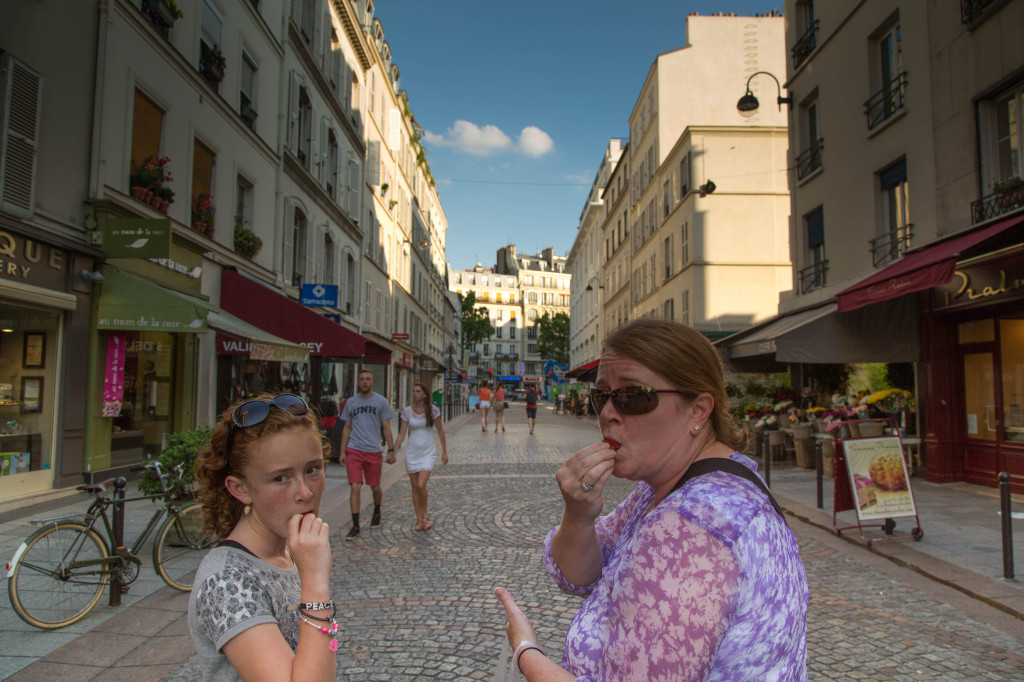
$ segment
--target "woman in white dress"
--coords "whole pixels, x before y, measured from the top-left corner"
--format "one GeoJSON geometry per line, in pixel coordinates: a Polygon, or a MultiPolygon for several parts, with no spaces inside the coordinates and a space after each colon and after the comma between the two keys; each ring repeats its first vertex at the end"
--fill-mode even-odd
{"type": "Polygon", "coordinates": [[[440,417],[441,413],[439,408],[430,402],[428,389],[422,384],[415,384],[412,391],[413,404],[404,408],[400,414],[400,429],[394,448],[399,449],[408,433],[408,444],[405,455],[405,463],[412,489],[412,497],[417,520],[413,530],[419,531],[430,530],[432,525],[427,513],[427,505],[428,497],[426,485],[436,460],[436,449],[433,432],[435,427],[441,443],[442,464],[446,465],[448,461],[445,435],[440,417]]]}

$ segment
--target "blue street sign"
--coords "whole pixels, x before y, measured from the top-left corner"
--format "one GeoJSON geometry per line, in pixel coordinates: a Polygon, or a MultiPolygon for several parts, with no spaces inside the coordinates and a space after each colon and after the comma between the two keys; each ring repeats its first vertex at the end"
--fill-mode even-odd
{"type": "Polygon", "coordinates": [[[328,319],[340,325],[342,320],[342,315],[338,313],[324,313],[323,316],[328,319]]]}
{"type": "Polygon", "coordinates": [[[335,307],[338,305],[338,295],[339,289],[338,285],[310,284],[302,284],[300,303],[305,306],[312,306],[335,307]]]}

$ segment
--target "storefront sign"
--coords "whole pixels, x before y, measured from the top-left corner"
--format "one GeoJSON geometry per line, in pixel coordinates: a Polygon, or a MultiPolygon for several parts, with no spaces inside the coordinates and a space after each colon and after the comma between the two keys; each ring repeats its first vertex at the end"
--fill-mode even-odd
{"type": "Polygon", "coordinates": [[[409,340],[410,336],[408,333],[392,333],[392,340],[409,340]]]}
{"type": "Polygon", "coordinates": [[[899,437],[879,437],[844,440],[843,444],[853,496],[853,504],[860,520],[874,520],[916,515],[916,509],[899,437]]]}
{"type": "Polygon", "coordinates": [[[171,232],[170,219],[123,219],[108,217],[100,222],[103,235],[103,249],[108,258],[169,258],[171,243],[171,232]]]}
{"type": "Polygon", "coordinates": [[[300,302],[302,306],[308,306],[338,307],[338,293],[339,289],[338,285],[310,284],[302,284],[300,302]]]}
{"type": "Polygon", "coordinates": [[[54,289],[63,290],[65,283],[65,274],[66,255],[64,251],[16,233],[0,230],[0,278],[54,289]]]}
{"type": "Polygon", "coordinates": [[[108,335],[106,363],[101,417],[118,417],[121,413],[124,387],[125,334],[114,332],[108,335]]]}
{"type": "Polygon", "coordinates": [[[1001,253],[1001,257],[983,256],[966,265],[958,267],[949,283],[936,288],[935,304],[936,308],[951,308],[974,304],[995,303],[1024,296],[1024,262],[1018,249],[1008,255],[1001,253]]]}

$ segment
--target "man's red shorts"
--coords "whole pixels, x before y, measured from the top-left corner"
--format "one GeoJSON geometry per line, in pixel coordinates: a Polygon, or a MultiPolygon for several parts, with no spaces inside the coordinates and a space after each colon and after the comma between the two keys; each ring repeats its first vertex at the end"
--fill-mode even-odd
{"type": "Polygon", "coordinates": [[[362,483],[364,482],[372,487],[380,486],[383,460],[381,452],[367,452],[348,447],[345,451],[346,457],[345,465],[349,484],[362,483]]]}

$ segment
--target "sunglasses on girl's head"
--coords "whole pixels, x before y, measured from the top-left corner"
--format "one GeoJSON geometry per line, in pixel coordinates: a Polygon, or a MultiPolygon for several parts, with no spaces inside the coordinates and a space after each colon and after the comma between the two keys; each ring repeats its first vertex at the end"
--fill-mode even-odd
{"type": "Polygon", "coordinates": [[[251,400],[237,406],[231,413],[232,422],[235,427],[242,428],[248,428],[265,421],[269,414],[271,405],[295,415],[302,415],[308,412],[308,406],[302,398],[293,394],[279,394],[269,401],[259,400],[251,400]]]}
{"type": "Polygon", "coordinates": [[[292,394],[279,394],[269,401],[259,400],[251,400],[237,406],[231,413],[231,419],[232,423],[229,432],[226,446],[226,450],[230,452],[233,435],[236,428],[245,429],[264,422],[269,414],[271,405],[297,416],[306,414],[309,409],[305,401],[299,396],[292,394]]]}
{"type": "Polygon", "coordinates": [[[624,415],[641,415],[651,412],[656,409],[659,404],[658,393],[675,393],[683,395],[682,391],[670,389],[657,389],[647,386],[626,386],[607,391],[592,387],[589,392],[589,397],[596,414],[600,414],[610,398],[617,412],[624,415]]]}

